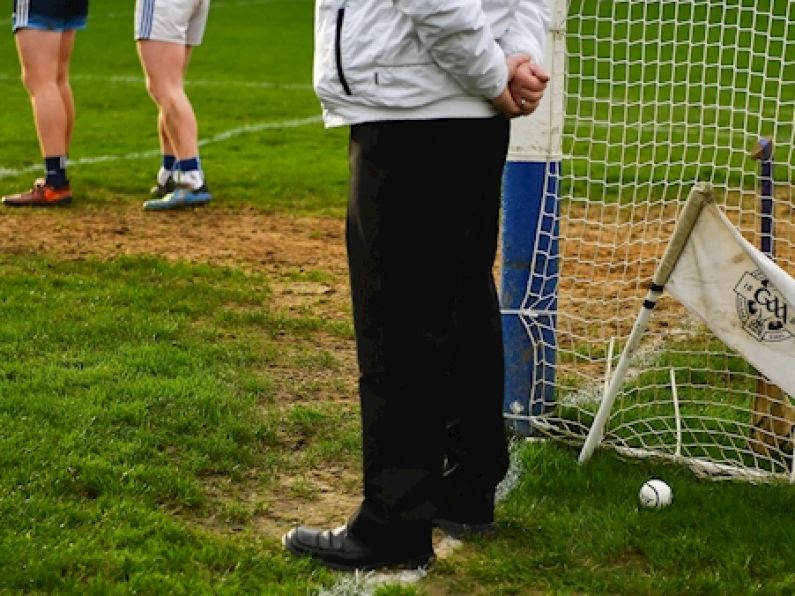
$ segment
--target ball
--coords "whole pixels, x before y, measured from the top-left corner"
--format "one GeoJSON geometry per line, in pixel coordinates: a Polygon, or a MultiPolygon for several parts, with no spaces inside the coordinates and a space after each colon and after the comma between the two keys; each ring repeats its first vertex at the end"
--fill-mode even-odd
{"type": "Polygon", "coordinates": [[[644,507],[657,509],[665,507],[671,504],[673,497],[673,493],[671,487],[663,481],[658,479],[651,479],[642,486],[639,493],[639,498],[640,504],[644,507]]]}

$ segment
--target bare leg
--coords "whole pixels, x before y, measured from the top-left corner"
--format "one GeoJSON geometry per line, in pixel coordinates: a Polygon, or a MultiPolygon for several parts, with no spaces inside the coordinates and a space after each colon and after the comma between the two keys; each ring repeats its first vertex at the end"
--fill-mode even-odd
{"type": "Polygon", "coordinates": [[[166,129],[162,111],[158,111],[158,134],[160,142],[161,154],[166,155],[175,155],[175,151],[166,129]]]}
{"type": "Polygon", "coordinates": [[[76,32],[72,31],[62,33],[29,29],[20,29],[15,36],[22,72],[22,80],[30,96],[42,156],[58,156],[67,154],[74,120],[74,104],[68,78],[68,71],[76,32]]]}
{"type": "Polygon", "coordinates": [[[140,60],[146,76],[148,92],[159,108],[158,125],[161,147],[164,152],[168,151],[179,159],[185,159],[198,155],[198,138],[197,123],[192,106],[184,90],[184,75],[190,57],[191,47],[173,43],[150,40],[138,40],[138,51],[140,60]]]}
{"type": "Polygon", "coordinates": [[[69,69],[76,35],[76,31],[69,31],[61,34],[61,39],[58,64],[57,83],[60,92],[66,115],[66,148],[68,153],[71,142],[72,134],[74,126],[75,114],[75,106],[72,92],[69,80],[69,69]]]}

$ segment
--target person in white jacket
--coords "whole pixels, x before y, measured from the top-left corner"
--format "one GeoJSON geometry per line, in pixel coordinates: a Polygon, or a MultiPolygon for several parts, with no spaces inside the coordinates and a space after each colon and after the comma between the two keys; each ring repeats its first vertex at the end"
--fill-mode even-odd
{"type": "Polygon", "coordinates": [[[350,187],[346,236],[359,371],[363,459],[363,501],[344,526],[331,530],[297,526],[283,536],[283,546],[295,555],[306,555],[331,568],[344,570],[425,566],[433,560],[432,530],[435,525],[457,537],[495,532],[494,493],[509,464],[502,408],[504,366],[500,312],[493,274],[497,243],[502,178],[510,132],[510,118],[533,113],[549,80],[540,64],[550,16],[544,0],[316,0],[314,84],[327,126],[349,126],[350,187]]]}

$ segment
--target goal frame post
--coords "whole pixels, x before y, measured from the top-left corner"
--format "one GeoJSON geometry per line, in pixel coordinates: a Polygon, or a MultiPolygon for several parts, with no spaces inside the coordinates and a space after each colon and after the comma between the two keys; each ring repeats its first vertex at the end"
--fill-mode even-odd
{"type": "Polygon", "coordinates": [[[567,0],[550,0],[551,22],[545,45],[544,66],[550,76],[550,81],[538,109],[530,116],[512,120],[509,148],[503,177],[500,276],[500,298],[505,366],[503,409],[507,428],[516,435],[529,436],[534,433],[530,418],[540,415],[555,406],[557,292],[559,269],[559,222],[558,199],[561,170],[564,116],[565,58],[565,27],[568,5],[567,0]]]}

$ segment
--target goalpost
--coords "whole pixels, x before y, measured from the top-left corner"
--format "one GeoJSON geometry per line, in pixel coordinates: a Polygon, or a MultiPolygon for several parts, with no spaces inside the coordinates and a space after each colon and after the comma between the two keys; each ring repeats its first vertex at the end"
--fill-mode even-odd
{"type": "MultiPolygon", "coordinates": [[[[539,434],[583,447],[659,262],[667,246],[691,188],[702,182],[710,185],[716,203],[742,234],[792,276],[795,268],[795,3],[748,0],[612,0],[550,0],[554,6],[552,53],[546,63],[552,74],[551,107],[529,118],[526,126],[548,119],[545,162],[558,168],[547,168],[539,196],[556,199],[536,201],[535,208],[553,223],[522,230],[533,245],[522,296],[506,302],[516,284],[512,248],[517,232],[508,225],[517,200],[506,193],[502,271],[503,325],[508,356],[505,415],[508,426],[525,434],[539,434]],[[516,373],[518,353],[533,360],[530,372],[516,373]],[[552,291],[539,301],[539,289],[552,291]],[[521,344],[515,329],[524,329],[521,344]],[[532,368],[542,362],[543,374],[532,368]]],[[[624,372],[597,444],[627,455],[661,457],[681,461],[710,476],[760,479],[793,478],[793,398],[762,378],[744,358],[726,346],[672,297],[663,293],[624,372]]],[[[509,163],[505,181],[514,183],[513,171],[525,165],[509,163]]]]}

